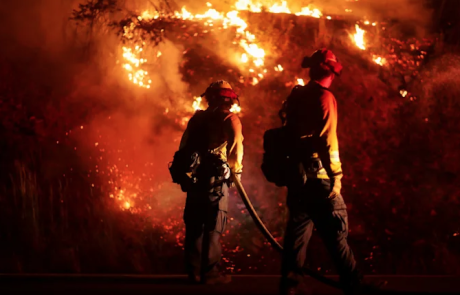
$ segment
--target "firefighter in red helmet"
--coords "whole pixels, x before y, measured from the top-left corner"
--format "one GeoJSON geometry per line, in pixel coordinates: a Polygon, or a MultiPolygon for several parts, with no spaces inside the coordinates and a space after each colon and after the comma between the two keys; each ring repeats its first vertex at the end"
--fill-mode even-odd
{"type": "Polygon", "coordinates": [[[181,140],[179,150],[175,155],[170,170],[174,182],[180,184],[183,191],[187,192],[187,196],[184,214],[184,220],[186,228],[184,248],[186,269],[190,280],[195,283],[216,284],[227,283],[231,280],[230,276],[219,273],[219,266],[222,253],[221,249],[220,238],[226,227],[228,206],[228,191],[231,184],[230,179],[231,170],[239,178],[242,172],[243,145],[242,125],[238,115],[229,111],[234,104],[239,104],[238,96],[228,82],[220,80],[212,83],[201,96],[205,98],[208,104],[207,110],[198,110],[190,120],[181,140]]]}
{"type": "Polygon", "coordinates": [[[304,86],[299,85],[294,88],[284,104],[280,114],[289,135],[293,142],[292,150],[299,162],[298,171],[300,181],[287,185],[288,190],[287,203],[289,210],[289,217],[285,237],[282,264],[282,277],[280,287],[281,294],[295,294],[300,277],[300,270],[304,265],[306,254],[306,249],[314,228],[323,240],[337,268],[341,282],[345,285],[345,294],[352,294],[361,281],[353,254],[347,242],[348,228],[348,219],[346,206],[341,193],[341,186],[342,172],[337,134],[337,105],[335,97],[329,89],[335,77],[341,74],[342,66],[333,52],[324,48],[315,52],[309,57],[305,57],[302,63],[302,68],[309,68],[310,82],[304,86]]]}

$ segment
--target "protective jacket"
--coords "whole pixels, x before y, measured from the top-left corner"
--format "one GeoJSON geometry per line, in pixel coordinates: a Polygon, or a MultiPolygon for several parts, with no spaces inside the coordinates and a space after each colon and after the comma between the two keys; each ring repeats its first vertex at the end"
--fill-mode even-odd
{"type": "Polygon", "coordinates": [[[307,178],[329,179],[340,180],[342,176],[341,162],[339,156],[339,147],[337,135],[337,105],[335,97],[330,91],[314,81],[310,81],[306,86],[296,86],[284,104],[281,113],[284,113],[285,121],[285,125],[291,135],[296,138],[306,143],[301,148],[301,153],[307,153],[311,160],[319,162],[317,169],[306,169],[307,178]]]}
{"type": "Polygon", "coordinates": [[[244,150],[243,149],[243,142],[242,125],[238,116],[228,110],[223,110],[219,108],[209,109],[202,111],[198,111],[190,120],[181,140],[179,150],[191,145],[199,145],[198,149],[205,150],[210,152],[219,156],[221,160],[228,163],[231,169],[236,173],[242,173],[243,167],[242,163],[244,150]],[[200,124],[204,121],[204,124],[200,124]]]}

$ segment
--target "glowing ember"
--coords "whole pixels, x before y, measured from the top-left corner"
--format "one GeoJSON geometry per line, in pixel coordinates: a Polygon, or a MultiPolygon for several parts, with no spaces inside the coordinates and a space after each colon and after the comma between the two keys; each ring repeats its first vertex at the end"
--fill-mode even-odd
{"type": "Polygon", "coordinates": [[[303,86],[305,86],[305,83],[303,79],[299,78],[297,80],[297,84],[303,86]]]}
{"type": "Polygon", "coordinates": [[[407,97],[405,96],[409,93],[405,90],[400,90],[400,93],[402,97],[407,97]]]}
{"type": "Polygon", "coordinates": [[[235,113],[240,113],[241,111],[241,107],[236,104],[233,104],[230,110],[230,112],[235,113]]]}
{"type": "Polygon", "coordinates": [[[247,63],[248,61],[248,57],[246,53],[243,53],[241,59],[241,60],[243,63],[247,63]]]}
{"type": "Polygon", "coordinates": [[[202,97],[196,97],[195,96],[194,101],[192,106],[195,111],[200,110],[202,109],[201,105],[202,99],[202,97]]]}
{"type": "Polygon", "coordinates": [[[129,80],[141,87],[150,88],[151,80],[148,79],[148,72],[138,68],[148,60],[139,58],[140,53],[142,52],[142,48],[140,46],[136,46],[134,49],[126,47],[123,47],[123,57],[127,62],[122,66],[128,73],[129,80]]]}
{"type": "Polygon", "coordinates": [[[375,56],[373,56],[373,61],[379,65],[382,66],[386,63],[386,59],[382,57],[378,56],[373,55],[375,56]]]}
{"type": "Polygon", "coordinates": [[[365,31],[360,28],[358,24],[355,25],[356,32],[353,36],[353,40],[357,47],[361,49],[361,50],[365,50],[366,48],[365,49],[364,35],[365,31]]]}
{"type": "Polygon", "coordinates": [[[280,65],[279,65],[275,67],[275,71],[280,72],[281,72],[285,69],[280,65]]]}

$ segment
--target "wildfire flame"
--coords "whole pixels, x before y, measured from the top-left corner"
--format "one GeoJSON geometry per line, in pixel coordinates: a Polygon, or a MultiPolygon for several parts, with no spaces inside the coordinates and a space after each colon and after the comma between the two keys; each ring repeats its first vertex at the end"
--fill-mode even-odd
{"type": "Polygon", "coordinates": [[[386,59],[382,57],[378,56],[373,55],[375,56],[373,56],[373,61],[377,64],[381,66],[382,66],[386,63],[386,59]]]}
{"type": "Polygon", "coordinates": [[[353,36],[354,44],[355,42],[356,46],[362,50],[365,50],[364,34],[365,32],[364,30],[360,28],[358,24],[355,25],[356,32],[353,36]]]}
{"type": "MultiPolygon", "coordinates": [[[[252,64],[253,67],[261,70],[260,72],[252,70],[248,71],[253,75],[251,85],[258,84],[267,70],[262,68],[265,64],[265,58],[266,54],[265,50],[258,45],[255,35],[247,31],[248,23],[238,16],[239,11],[249,11],[257,13],[265,9],[272,13],[283,13],[314,17],[319,18],[323,16],[319,9],[307,7],[303,7],[300,11],[292,12],[288,5],[288,1],[283,1],[279,2],[263,0],[256,1],[250,0],[238,0],[234,5],[236,9],[225,14],[213,8],[211,3],[206,3],[208,10],[202,14],[193,14],[187,10],[185,6],[179,11],[174,12],[173,17],[185,20],[200,20],[207,26],[215,26],[214,21],[219,21],[224,29],[231,27],[236,28],[238,44],[243,50],[240,60],[242,64],[252,64]]],[[[126,62],[122,65],[128,73],[129,80],[135,84],[145,88],[150,88],[151,81],[148,76],[148,72],[140,68],[148,61],[142,58],[143,51],[141,46],[137,45],[135,48],[123,47],[123,57],[126,62]]],[[[161,16],[158,12],[145,11],[137,17],[138,21],[157,19],[161,16]]],[[[136,24],[132,23],[124,28],[124,36],[132,38],[135,25],[136,24]]],[[[282,65],[279,65],[274,71],[283,71],[282,65]]],[[[161,52],[157,52],[157,58],[161,57],[161,52]]]]}
{"type": "MultiPolygon", "coordinates": [[[[331,20],[332,16],[324,16],[320,10],[310,6],[304,7],[299,10],[289,6],[288,1],[264,0],[238,0],[234,5],[234,10],[227,12],[220,12],[213,8],[211,3],[206,3],[206,11],[200,14],[194,14],[188,11],[185,6],[171,14],[161,14],[157,12],[145,11],[136,17],[139,22],[155,20],[161,17],[166,17],[197,22],[205,26],[221,30],[231,29],[237,32],[233,43],[239,46],[239,50],[236,56],[238,64],[241,68],[247,71],[247,76],[240,76],[240,82],[256,85],[271,72],[284,72],[284,67],[280,64],[274,64],[266,65],[266,57],[269,53],[262,46],[255,35],[248,30],[248,24],[241,16],[241,11],[249,11],[255,13],[266,11],[272,13],[283,13],[331,20]]],[[[162,53],[158,51],[150,56],[146,56],[146,43],[142,40],[135,40],[136,18],[135,20],[124,28],[124,36],[131,40],[136,41],[134,45],[123,45],[122,50],[123,61],[121,65],[126,72],[130,81],[143,88],[150,88],[152,82],[146,70],[147,60],[162,58],[162,53]]],[[[116,184],[112,190],[110,197],[115,199],[122,210],[134,211],[140,204],[135,193],[140,192],[133,186],[134,180],[117,176],[116,184]],[[124,189],[117,188],[124,187],[124,189]]],[[[355,32],[350,34],[352,42],[361,50],[366,50],[365,30],[355,23],[355,32]]],[[[185,126],[190,119],[192,111],[204,109],[202,97],[194,97],[192,104],[188,106],[188,115],[180,119],[179,123],[185,126]]],[[[372,61],[381,66],[389,63],[383,56],[371,55],[372,61]]],[[[285,84],[287,88],[294,84],[305,86],[305,81],[298,77],[285,84]]],[[[367,29],[371,29],[378,24],[365,19],[361,24],[367,29]]],[[[242,111],[239,105],[235,104],[230,108],[231,112],[238,113],[242,111]]],[[[400,90],[400,96],[415,99],[405,90],[400,90]]],[[[350,8],[345,12],[353,12],[350,8]]],[[[164,113],[168,113],[170,109],[166,109],[164,113]]]]}
{"type": "Polygon", "coordinates": [[[280,65],[279,65],[275,67],[275,71],[280,72],[281,72],[285,69],[280,65]]]}
{"type": "MultiPolygon", "coordinates": [[[[301,15],[306,16],[310,16],[315,18],[319,18],[323,16],[322,15],[321,11],[315,8],[316,9],[311,9],[308,7],[303,7],[300,12],[296,13],[295,14],[299,16],[301,15]]],[[[326,18],[330,20],[331,18],[330,16],[326,16],[328,17],[326,18]]]]}
{"type": "Polygon", "coordinates": [[[280,4],[275,3],[269,8],[269,12],[274,13],[284,13],[291,14],[291,12],[289,8],[287,6],[287,1],[282,1],[282,3],[280,4]]]}
{"type": "Polygon", "coordinates": [[[235,113],[240,113],[241,111],[241,107],[237,104],[233,104],[230,110],[230,112],[235,113]]]}
{"type": "Polygon", "coordinates": [[[201,105],[202,99],[202,97],[195,97],[194,99],[193,106],[192,104],[194,111],[200,110],[202,109],[201,105]]]}
{"type": "Polygon", "coordinates": [[[123,65],[123,67],[128,73],[129,80],[135,84],[145,88],[150,88],[151,81],[148,77],[148,72],[138,68],[143,64],[147,62],[147,59],[139,58],[139,54],[142,52],[142,48],[139,46],[137,46],[133,49],[125,47],[122,47],[123,53],[123,58],[127,61],[123,65]]]}

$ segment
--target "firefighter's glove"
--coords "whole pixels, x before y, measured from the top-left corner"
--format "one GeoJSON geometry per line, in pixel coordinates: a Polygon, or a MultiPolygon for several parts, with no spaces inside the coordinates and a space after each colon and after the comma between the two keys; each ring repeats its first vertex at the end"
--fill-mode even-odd
{"type": "Polygon", "coordinates": [[[341,194],[341,179],[339,178],[332,178],[331,181],[331,191],[328,198],[329,199],[331,200],[335,198],[341,194]]]}

